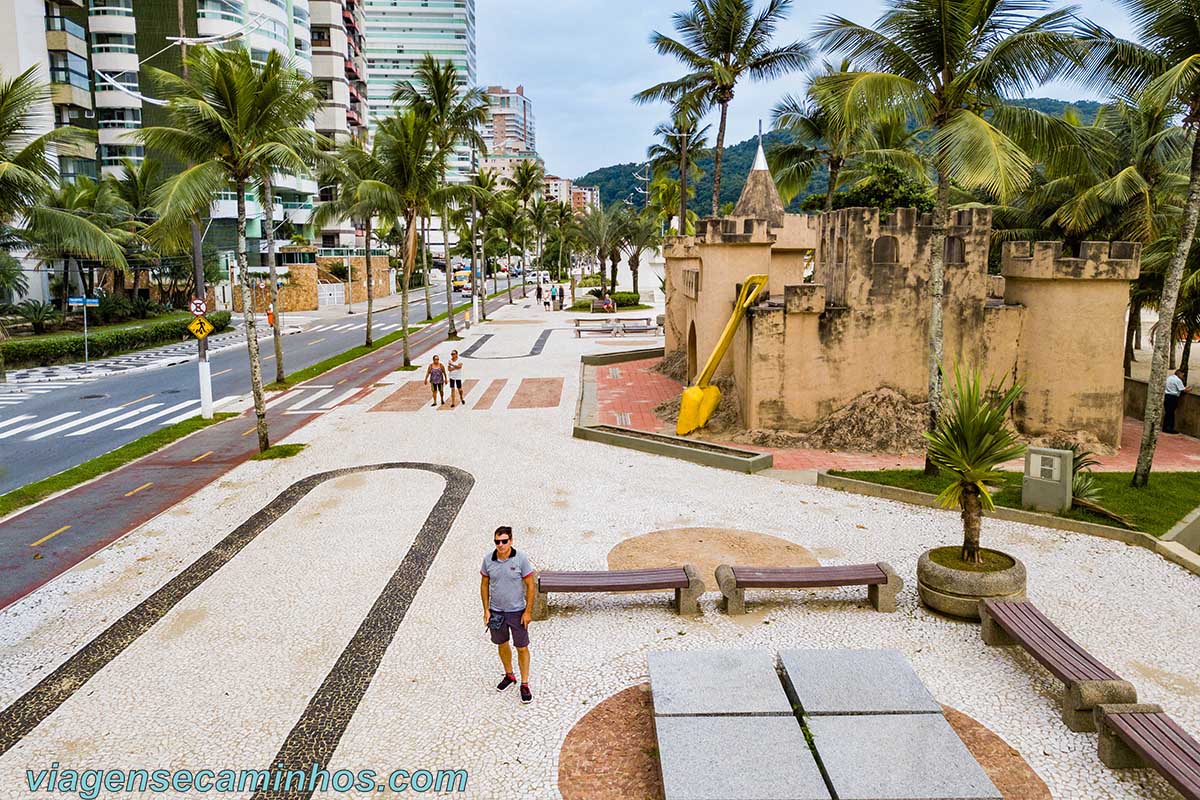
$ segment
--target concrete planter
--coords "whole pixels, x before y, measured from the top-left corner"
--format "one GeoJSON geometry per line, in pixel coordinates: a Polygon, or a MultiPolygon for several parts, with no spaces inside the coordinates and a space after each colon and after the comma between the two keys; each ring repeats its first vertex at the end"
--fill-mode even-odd
{"type": "Polygon", "coordinates": [[[921,603],[931,609],[951,616],[972,620],[979,620],[978,605],[980,599],[1024,599],[1026,590],[1026,571],[1022,562],[1007,554],[1002,554],[1013,560],[1013,566],[1002,570],[990,572],[975,572],[950,568],[936,563],[930,556],[930,550],[920,555],[917,568],[918,592],[921,603]]]}

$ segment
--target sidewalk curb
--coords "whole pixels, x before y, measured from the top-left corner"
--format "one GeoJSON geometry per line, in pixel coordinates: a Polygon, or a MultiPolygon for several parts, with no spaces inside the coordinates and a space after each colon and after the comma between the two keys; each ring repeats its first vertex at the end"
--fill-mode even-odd
{"type": "MultiPolygon", "coordinates": [[[[198,353],[187,356],[172,357],[141,366],[118,370],[108,370],[85,375],[64,377],[51,377],[22,380],[10,380],[0,385],[19,386],[27,385],[31,386],[43,383],[61,383],[104,378],[120,374],[134,374],[152,371],[198,360],[198,353]]],[[[245,340],[238,342],[233,342],[225,346],[208,350],[210,354],[221,353],[244,345],[245,340]]],[[[280,333],[284,336],[305,332],[301,327],[293,327],[280,333]]],[[[259,338],[260,342],[272,338],[270,334],[259,338]]]]}

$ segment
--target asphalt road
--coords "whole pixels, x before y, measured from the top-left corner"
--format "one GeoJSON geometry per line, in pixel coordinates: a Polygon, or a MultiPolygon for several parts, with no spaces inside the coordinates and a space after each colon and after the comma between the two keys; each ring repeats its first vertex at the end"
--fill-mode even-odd
{"type": "MultiPolygon", "coordinates": [[[[28,399],[0,411],[0,494],[83,463],[182,418],[198,414],[198,369],[195,361],[145,372],[120,374],[92,380],[42,394],[32,394],[28,399]]],[[[305,332],[283,337],[284,361],[289,374],[363,343],[365,330],[334,330],[329,327],[365,325],[365,312],[331,317],[308,323],[305,332]]],[[[249,365],[245,346],[210,355],[214,402],[222,403],[217,410],[240,410],[250,394],[249,365]]],[[[375,339],[399,330],[400,308],[374,314],[375,339]]],[[[259,340],[264,382],[271,382],[276,374],[271,339],[259,340]]],[[[424,296],[419,290],[410,300],[410,325],[424,321],[424,296]]],[[[445,293],[434,289],[433,315],[445,310],[445,293]]],[[[330,392],[319,400],[333,403],[338,393],[330,392]]],[[[455,295],[455,304],[464,302],[463,295],[455,295]]]]}

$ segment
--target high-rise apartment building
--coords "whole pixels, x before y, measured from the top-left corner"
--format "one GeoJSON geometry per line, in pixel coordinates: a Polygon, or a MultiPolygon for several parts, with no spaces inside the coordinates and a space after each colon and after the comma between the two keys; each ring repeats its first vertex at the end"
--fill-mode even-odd
{"type": "MultiPolygon", "coordinates": [[[[371,124],[390,115],[394,108],[392,98],[397,82],[412,79],[417,66],[427,53],[440,60],[453,62],[467,86],[476,84],[475,0],[365,0],[367,32],[368,101],[371,124]]],[[[451,162],[452,172],[460,177],[471,171],[471,153],[464,147],[451,162]]]]}
{"type": "Polygon", "coordinates": [[[569,179],[561,178],[555,175],[546,175],[544,179],[544,196],[549,201],[553,201],[570,205],[572,204],[572,196],[573,182],[569,179]]]}
{"type": "Polygon", "coordinates": [[[505,155],[526,152],[536,152],[536,132],[532,102],[524,93],[524,87],[520,85],[514,91],[498,86],[489,86],[486,90],[489,102],[490,116],[482,134],[489,154],[505,155]]]}
{"type": "Polygon", "coordinates": [[[571,196],[571,202],[574,210],[581,213],[593,207],[597,208],[601,207],[600,191],[598,186],[573,186],[571,196]]]}

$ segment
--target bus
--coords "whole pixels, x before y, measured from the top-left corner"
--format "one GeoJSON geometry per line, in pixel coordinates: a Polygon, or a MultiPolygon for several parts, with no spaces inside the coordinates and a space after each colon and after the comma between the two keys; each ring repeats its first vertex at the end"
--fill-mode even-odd
{"type": "Polygon", "coordinates": [[[453,272],[452,280],[452,287],[454,291],[466,291],[468,285],[471,283],[472,273],[470,269],[460,269],[453,272]]]}

